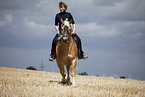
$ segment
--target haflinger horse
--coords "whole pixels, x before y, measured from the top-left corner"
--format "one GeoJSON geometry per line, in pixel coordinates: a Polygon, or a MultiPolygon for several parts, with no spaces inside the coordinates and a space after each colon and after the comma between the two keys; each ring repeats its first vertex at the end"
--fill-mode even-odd
{"type": "Polygon", "coordinates": [[[72,21],[65,21],[67,20],[63,21],[61,18],[62,25],[61,26],[61,33],[60,37],[61,35],[60,42],[57,44],[56,49],[56,61],[58,66],[60,70],[60,72],[62,76],[62,83],[66,84],[67,83],[69,85],[75,85],[75,72],[77,61],[77,46],[71,35],[72,30],[70,26],[71,22],[72,21]],[[64,67],[66,67],[67,71],[67,78],[66,80],[66,75],[64,67]],[[72,77],[72,83],[70,80],[70,72],[72,77]]]}

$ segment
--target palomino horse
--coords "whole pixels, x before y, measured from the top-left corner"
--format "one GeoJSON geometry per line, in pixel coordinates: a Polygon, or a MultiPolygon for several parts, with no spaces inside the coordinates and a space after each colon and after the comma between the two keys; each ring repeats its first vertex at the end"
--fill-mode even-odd
{"type": "Polygon", "coordinates": [[[70,74],[71,72],[72,80],[72,85],[75,85],[75,72],[77,60],[77,46],[71,35],[71,31],[70,26],[71,21],[64,21],[61,19],[62,24],[61,29],[61,39],[59,43],[57,44],[56,49],[56,58],[57,64],[60,70],[60,72],[62,76],[62,83],[67,83],[69,86],[71,83],[70,78],[70,74]],[[65,79],[66,75],[64,67],[65,66],[67,70],[67,80],[65,79]]]}

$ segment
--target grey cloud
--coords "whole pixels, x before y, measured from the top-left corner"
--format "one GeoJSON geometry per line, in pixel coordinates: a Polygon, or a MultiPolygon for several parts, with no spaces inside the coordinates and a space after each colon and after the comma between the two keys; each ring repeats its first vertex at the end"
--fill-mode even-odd
{"type": "Polygon", "coordinates": [[[107,20],[122,21],[144,21],[145,19],[145,14],[144,12],[145,8],[144,3],[145,5],[145,1],[143,0],[137,1],[139,0],[118,0],[120,1],[113,0],[109,1],[105,0],[101,1],[103,0],[93,0],[91,3],[91,1],[87,3],[83,3],[81,2],[83,4],[80,4],[80,2],[77,3],[79,4],[73,5],[76,7],[72,8],[74,10],[72,10],[75,15],[76,18],[77,16],[77,20],[83,22],[94,21],[98,22],[97,21],[103,22],[107,20]],[[75,13],[76,10],[78,10],[78,13],[75,13]],[[78,5],[83,5],[81,7],[78,5]],[[98,6],[99,4],[100,2],[100,6],[98,6]],[[101,6],[102,5],[104,6],[101,6]],[[82,18],[79,18],[80,17],[82,18]]]}
{"type": "Polygon", "coordinates": [[[98,6],[114,6],[116,4],[114,3],[119,3],[124,1],[122,0],[93,0],[92,4],[94,4],[98,6]]]}
{"type": "Polygon", "coordinates": [[[0,27],[5,26],[7,24],[11,23],[13,20],[12,16],[9,14],[7,14],[2,17],[5,17],[1,19],[0,22],[0,27]]]}
{"type": "Polygon", "coordinates": [[[100,10],[103,10],[101,11],[100,12],[100,13],[103,17],[116,20],[123,20],[128,21],[126,20],[131,21],[133,21],[131,20],[136,21],[140,21],[145,20],[145,15],[144,11],[145,9],[145,5],[144,7],[145,1],[143,0],[140,1],[136,0],[124,0],[123,2],[119,2],[117,3],[113,6],[105,6],[100,8],[100,10]]]}
{"type": "Polygon", "coordinates": [[[8,9],[12,10],[13,8],[13,10],[24,9],[28,9],[32,8],[33,5],[34,7],[35,1],[36,0],[0,0],[0,8],[3,9],[7,9],[8,11],[8,9]]]}

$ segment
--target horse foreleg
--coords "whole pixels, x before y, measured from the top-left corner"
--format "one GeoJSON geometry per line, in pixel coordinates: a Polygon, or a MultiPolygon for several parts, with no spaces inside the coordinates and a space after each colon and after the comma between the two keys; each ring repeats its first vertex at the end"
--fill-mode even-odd
{"type": "Polygon", "coordinates": [[[67,81],[66,81],[69,86],[71,84],[70,79],[70,65],[69,65],[66,67],[67,71],[67,81]]]}
{"type": "Polygon", "coordinates": [[[62,81],[61,81],[64,85],[66,82],[66,78],[65,80],[66,74],[64,70],[60,70],[62,77],[62,81]]]}
{"type": "Polygon", "coordinates": [[[66,82],[66,78],[65,80],[66,75],[65,71],[64,66],[63,64],[58,63],[58,66],[60,70],[60,72],[62,76],[62,81],[61,82],[65,84],[66,82]]]}
{"type": "Polygon", "coordinates": [[[72,81],[72,85],[75,85],[75,73],[76,65],[77,61],[76,60],[78,59],[74,59],[72,62],[72,64],[70,68],[71,70],[72,81]]]}

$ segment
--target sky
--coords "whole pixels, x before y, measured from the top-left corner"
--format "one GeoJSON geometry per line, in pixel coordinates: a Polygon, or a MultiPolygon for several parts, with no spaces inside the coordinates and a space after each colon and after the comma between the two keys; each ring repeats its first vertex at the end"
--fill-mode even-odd
{"type": "Polygon", "coordinates": [[[48,59],[50,54],[51,46],[52,41],[56,33],[54,26],[54,21],[56,14],[60,12],[58,4],[61,1],[65,2],[68,6],[67,12],[71,13],[75,21],[76,25],[76,32],[81,39],[84,52],[90,57],[85,60],[78,60],[77,64],[76,73],[86,72],[90,75],[111,76],[118,76],[116,77],[125,76],[128,78],[140,80],[145,80],[145,0],[0,0],[0,67],[7,67],[24,69],[30,66],[40,69],[40,65],[44,65],[44,70],[51,72],[59,72],[56,62],[49,62],[48,59]]]}

